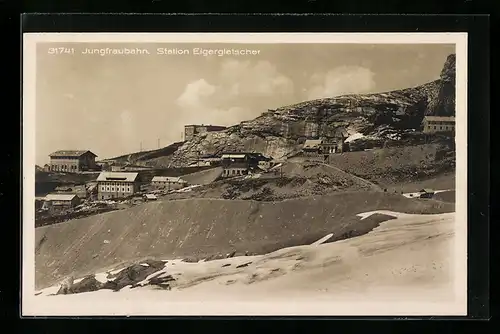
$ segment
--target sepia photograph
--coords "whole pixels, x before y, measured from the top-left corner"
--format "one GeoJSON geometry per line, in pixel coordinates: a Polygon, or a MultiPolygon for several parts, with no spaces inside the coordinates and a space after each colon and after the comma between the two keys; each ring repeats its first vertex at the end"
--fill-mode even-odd
{"type": "Polygon", "coordinates": [[[467,33],[406,33],[166,34],[28,33],[23,35],[23,215],[22,312],[24,316],[177,315],[267,315],[398,316],[467,315],[467,33]]]}

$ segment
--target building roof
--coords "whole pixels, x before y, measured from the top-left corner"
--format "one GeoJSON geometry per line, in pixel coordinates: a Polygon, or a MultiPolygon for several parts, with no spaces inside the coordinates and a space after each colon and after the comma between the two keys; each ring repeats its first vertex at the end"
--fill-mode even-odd
{"type": "Polygon", "coordinates": [[[166,182],[181,183],[185,183],[186,181],[179,177],[158,176],[157,176],[154,176],[152,180],[152,182],[166,182]]]}
{"type": "Polygon", "coordinates": [[[427,193],[431,193],[435,192],[431,189],[427,188],[423,189],[421,189],[420,192],[427,193]]]}
{"type": "Polygon", "coordinates": [[[75,194],[66,194],[56,193],[52,193],[45,196],[45,200],[52,201],[52,200],[61,201],[70,201],[74,199],[75,197],[79,197],[75,194]]]}
{"type": "Polygon", "coordinates": [[[148,199],[157,199],[157,196],[153,194],[145,194],[145,197],[148,199]]]}
{"type": "Polygon", "coordinates": [[[78,191],[85,190],[85,185],[71,185],[65,186],[67,185],[60,185],[62,186],[58,186],[54,189],[57,191],[78,191]]]}
{"type": "Polygon", "coordinates": [[[239,153],[241,154],[224,154],[220,157],[223,159],[241,159],[246,157],[248,155],[244,153],[239,153]]]}
{"type": "Polygon", "coordinates": [[[190,126],[195,127],[214,127],[227,128],[227,126],[216,125],[208,124],[187,124],[189,125],[185,125],[185,127],[192,127],[190,126]]]}
{"type": "Polygon", "coordinates": [[[80,157],[81,156],[85,154],[89,153],[95,157],[97,157],[97,155],[92,152],[88,150],[60,150],[50,154],[49,157],[62,156],[80,157]]]}
{"type": "Polygon", "coordinates": [[[303,147],[306,148],[315,148],[320,147],[318,146],[322,144],[322,140],[316,139],[318,140],[306,140],[303,147]]]}
{"type": "Polygon", "coordinates": [[[116,181],[133,182],[136,180],[139,173],[135,172],[101,172],[98,177],[96,181],[116,181]]]}
{"type": "Polygon", "coordinates": [[[453,116],[426,116],[425,115],[424,120],[433,121],[455,121],[455,117],[453,116]]]}

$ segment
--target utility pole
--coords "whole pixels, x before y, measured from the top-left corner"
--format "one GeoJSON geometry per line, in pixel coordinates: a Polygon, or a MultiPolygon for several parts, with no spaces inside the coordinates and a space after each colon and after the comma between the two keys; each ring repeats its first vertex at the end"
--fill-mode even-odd
{"type": "Polygon", "coordinates": [[[160,139],[158,139],[158,150],[160,147],[160,139]]]}
{"type": "Polygon", "coordinates": [[[141,153],[142,151],[142,140],[141,142],[141,153]]]}

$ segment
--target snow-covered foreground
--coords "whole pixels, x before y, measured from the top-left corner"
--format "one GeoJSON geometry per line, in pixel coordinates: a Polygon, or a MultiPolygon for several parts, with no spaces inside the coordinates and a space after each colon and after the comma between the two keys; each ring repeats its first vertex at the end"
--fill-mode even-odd
{"type": "MultiPolygon", "coordinates": [[[[310,315],[393,314],[403,315],[418,314],[422,315],[457,314],[465,310],[465,300],[457,289],[454,263],[454,213],[427,215],[404,214],[388,211],[374,211],[357,215],[365,218],[373,214],[389,215],[397,218],[383,223],[368,234],[338,242],[326,243],[331,235],[326,236],[313,244],[282,249],[265,255],[237,257],[206,262],[188,263],[175,260],[166,262],[163,271],[176,279],[171,290],[159,290],[150,286],[133,288],[127,287],[117,292],[106,290],[78,294],[50,296],[58,290],[58,286],[46,289],[23,305],[23,314],[50,315],[257,315],[294,315],[306,314],[310,315]]],[[[107,279],[103,273],[95,276],[100,281],[107,279]]]]}

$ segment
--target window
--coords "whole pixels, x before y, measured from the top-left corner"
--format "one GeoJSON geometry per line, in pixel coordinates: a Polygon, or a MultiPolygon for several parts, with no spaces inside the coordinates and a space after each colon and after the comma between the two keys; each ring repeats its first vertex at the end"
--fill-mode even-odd
{"type": "Polygon", "coordinates": [[[434,130],[436,130],[436,126],[434,126],[434,130]]]}

